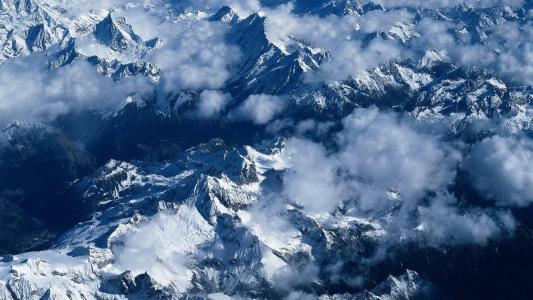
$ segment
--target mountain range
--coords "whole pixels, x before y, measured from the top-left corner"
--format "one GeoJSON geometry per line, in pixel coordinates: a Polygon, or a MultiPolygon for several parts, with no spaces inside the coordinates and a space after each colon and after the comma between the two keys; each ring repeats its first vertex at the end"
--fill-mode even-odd
{"type": "Polygon", "coordinates": [[[533,4],[528,1],[403,1],[386,0],[206,1],[166,0],[126,1],[0,0],[0,218],[0,299],[528,299],[533,287],[528,275],[533,268],[532,199],[533,187],[533,85],[532,78],[533,4]]]}

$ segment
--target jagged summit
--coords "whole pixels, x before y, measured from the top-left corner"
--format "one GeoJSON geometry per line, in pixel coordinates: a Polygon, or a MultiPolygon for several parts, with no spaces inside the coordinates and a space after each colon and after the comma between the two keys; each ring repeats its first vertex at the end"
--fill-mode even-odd
{"type": "Polygon", "coordinates": [[[330,15],[344,16],[347,15],[362,15],[373,10],[384,10],[381,6],[370,1],[360,0],[339,0],[317,1],[302,1],[296,1],[294,12],[298,14],[310,14],[322,17],[330,15]]]}
{"type": "Polygon", "coordinates": [[[40,24],[30,28],[28,32],[27,43],[28,46],[31,51],[40,51],[44,50],[53,43],[52,37],[49,30],[45,24],[40,24]]]}
{"type": "Polygon", "coordinates": [[[35,51],[42,51],[63,40],[67,34],[68,30],[67,27],[62,25],[58,19],[58,13],[55,9],[37,1],[31,0],[19,0],[13,1],[5,0],[0,2],[0,63],[8,59],[27,55],[35,51]]]}
{"type": "Polygon", "coordinates": [[[245,56],[251,59],[256,59],[260,55],[265,52],[272,46],[266,35],[265,25],[266,17],[262,16],[258,13],[254,13],[233,26],[230,32],[227,36],[229,41],[239,45],[241,50],[245,56]]]}
{"type": "Polygon", "coordinates": [[[362,299],[431,299],[433,281],[453,298],[500,289],[495,298],[513,298],[526,286],[533,247],[528,210],[491,199],[504,188],[515,188],[528,198],[527,164],[533,150],[530,140],[533,130],[533,87],[529,81],[518,82],[503,69],[464,61],[479,49],[486,49],[490,60],[526,64],[530,21],[528,2],[521,7],[461,5],[429,8],[414,0],[396,7],[365,0],[283,0],[241,1],[233,8],[223,1],[145,1],[141,4],[116,1],[72,7],[69,1],[0,0],[0,67],[0,122],[10,118],[10,108],[21,119],[0,132],[0,256],[0,300],[53,299],[314,299],[327,300],[362,299]],[[482,166],[478,173],[502,173],[491,192],[483,192],[470,168],[482,166]]]}
{"type": "Polygon", "coordinates": [[[0,11],[4,13],[11,13],[18,16],[22,16],[29,15],[33,14],[37,12],[41,9],[41,5],[38,1],[34,0],[2,0],[0,3],[0,11]]]}
{"type": "Polygon", "coordinates": [[[239,99],[255,93],[277,94],[295,88],[303,73],[313,70],[317,70],[320,64],[327,60],[328,54],[323,50],[314,48],[303,41],[288,37],[287,45],[275,44],[268,38],[265,26],[266,17],[259,13],[255,13],[233,25],[227,36],[229,41],[239,46],[244,56],[243,62],[239,70],[239,76],[232,81],[228,83],[229,90],[233,92],[239,99]]]}
{"type": "Polygon", "coordinates": [[[228,6],[223,6],[218,12],[211,16],[209,18],[210,21],[219,21],[233,25],[239,22],[240,21],[240,17],[238,15],[233,9],[228,6]]]}
{"type": "Polygon", "coordinates": [[[123,17],[116,16],[114,12],[110,12],[103,20],[96,24],[95,31],[95,36],[98,40],[112,49],[117,51],[121,51],[144,43],[140,37],[134,33],[132,28],[123,17]]]}

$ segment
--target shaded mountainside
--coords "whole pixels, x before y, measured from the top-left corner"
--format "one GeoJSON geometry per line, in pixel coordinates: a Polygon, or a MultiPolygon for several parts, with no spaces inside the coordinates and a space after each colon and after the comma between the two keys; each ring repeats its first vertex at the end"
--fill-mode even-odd
{"type": "Polygon", "coordinates": [[[7,87],[0,95],[0,277],[0,299],[473,299],[528,299],[533,292],[531,279],[533,255],[531,196],[533,155],[533,85],[527,77],[532,21],[531,4],[488,6],[460,3],[435,7],[387,1],[342,0],[320,1],[259,1],[258,5],[236,1],[165,1],[94,3],[30,0],[0,0],[0,83],[7,87]],[[487,64],[476,59],[472,53],[487,55],[487,64]],[[350,69],[344,77],[330,72],[350,69]]]}

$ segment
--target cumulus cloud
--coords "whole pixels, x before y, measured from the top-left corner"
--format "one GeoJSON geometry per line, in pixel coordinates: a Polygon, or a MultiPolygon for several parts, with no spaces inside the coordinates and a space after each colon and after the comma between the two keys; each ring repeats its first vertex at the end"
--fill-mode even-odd
{"type": "Polygon", "coordinates": [[[331,130],[334,125],[335,125],[333,121],[323,122],[319,122],[312,119],[308,119],[301,121],[295,125],[295,134],[302,136],[306,136],[308,135],[317,137],[324,136],[331,130]]]}
{"type": "Polygon", "coordinates": [[[201,118],[208,119],[219,115],[224,108],[230,99],[230,95],[219,92],[221,91],[207,90],[201,93],[197,106],[197,115],[201,118]]]}
{"type": "Polygon", "coordinates": [[[232,74],[232,68],[241,58],[240,50],[237,46],[226,43],[225,38],[229,25],[218,22],[209,22],[206,17],[215,9],[219,9],[225,1],[184,1],[170,5],[157,5],[158,0],[152,0],[142,5],[138,3],[124,6],[117,13],[124,17],[136,33],[146,40],[158,37],[163,41],[161,47],[153,50],[142,58],[162,69],[159,85],[159,95],[163,97],[170,93],[178,92],[182,90],[215,90],[222,87],[232,74]],[[179,18],[169,19],[169,14],[174,9],[181,13],[180,8],[187,7],[207,10],[196,15],[183,15],[179,18]]]}
{"type": "Polygon", "coordinates": [[[286,197],[302,206],[311,213],[330,212],[334,210],[345,195],[344,191],[337,175],[337,170],[338,166],[335,160],[330,158],[325,150],[322,146],[309,141],[298,139],[293,139],[288,141],[285,149],[285,153],[290,159],[291,165],[284,178],[283,186],[286,197]]]}
{"type": "MultiPolygon", "coordinates": [[[[227,5],[233,8],[240,16],[245,17],[252,13],[258,12],[258,11],[262,10],[262,6],[260,1],[258,0],[223,0],[224,5],[227,5]]],[[[216,8],[217,9],[223,5],[218,4],[216,8]]]]}
{"type": "Polygon", "coordinates": [[[228,27],[224,24],[202,20],[184,20],[172,26],[174,34],[171,39],[166,41],[165,45],[160,49],[154,51],[149,55],[148,60],[163,68],[164,72],[161,77],[161,87],[165,93],[187,89],[197,90],[208,89],[217,89],[222,87],[231,74],[230,67],[240,59],[240,51],[238,47],[227,44],[224,39],[228,27]]]}
{"type": "MultiPolygon", "coordinates": [[[[361,16],[332,16],[322,17],[307,15],[295,15],[291,4],[280,5],[274,9],[266,9],[267,21],[267,35],[272,42],[284,49],[291,49],[292,37],[308,41],[312,45],[327,51],[331,54],[330,60],[324,63],[318,71],[306,73],[306,78],[311,81],[343,80],[396,58],[421,58],[426,51],[432,49],[445,50],[452,62],[463,65],[487,68],[518,82],[528,84],[533,73],[533,61],[531,54],[532,26],[524,26],[518,22],[508,22],[500,19],[497,25],[475,28],[466,28],[471,32],[467,34],[461,33],[464,22],[436,20],[433,16],[427,16],[420,19],[406,8],[412,7],[435,8],[450,8],[464,1],[405,1],[383,1],[384,5],[396,8],[384,11],[378,10],[369,12],[361,16]],[[383,38],[378,34],[372,39],[368,39],[369,34],[384,33],[400,31],[401,39],[383,38]],[[479,34],[482,41],[475,38],[479,34]],[[399,31],[398,25],[404,26],[399,31]]],[[[521,6],[523,1],[465,1],[476,7],[488,7],[506,5],[521,6]]]]}
{"type": "Polygon", "coordinates": [[[488,1],[472,0],[461,1],[455,0],[406,1],[388,0],[378,1],[383,5],[394,9],[371,11],[361,16],[352,15],[319,17],[310,15],[296,15],[291,1],[267,1],[221,0],[179,1],[166,6],[159,0],[135,1],[115,0],[92,2],[88,4],[81,1],[60,1],[62,5],[73,11],[87,12],[91,9],[108,9],[119,6],[120,12],[144,39],[160,36],[167,41],[166,46],[154,53],[151,61],[161,65],[166,71],[163,77],[162,84],[165,92],[183,89],[219,89],[231,75],[231,67],[239,60],[239,48],[224,43],[225,24],[206,22],[204,18],[224,5],[230,5],[244,18],[251,13],[261,11],[267,16],[266,29],[268,38],[275,44],[290,51],[293,37],[307,41],[313,46],[323,49],[331,54],[331,59],[323,64],[319,71],[306,73],[306,78],[312,82],[348,79],[360,72],[372,68],[396,58],[419,58],[428,49],[446,50],[454,62],[491,69],[526,85],[533,74],[533,60],[530,56],[532,35],[531,26],[504,22],[492,28],[481,29],[488,38],[482,43],[462,43],[456,40],[452,33],[463,25],[427,17],[419,22],[413,13],[406,8],[414,7],[447,9],[463,3],[476,7],[487,7],[507,5],[518,7],[525,3],[521,0],[492,0],[488,1]],[[422,34],[422,38],[413,38],[409,44],[392,39],[383,39],[378,35],[368,43],[367,34],[387,31],[397,24],[416,24],[416,31],[422,34]],[[181,13],[185,7],[200,11],[196,17],[169,21],[166,17],[170,11],[181,13]]]}
{"type": "MultiPolygon", "coordinates": [[[[382,5],[395,9],[371,11],[361,16],[352,15],[319,17],[310,15],[296,15],[291,1],[266,1],[268,7],[262,7],[261,1],[224,0],[180,1],[168,6],[158,4],[161,0],[151,0],[142,2],[114,0],[110,3],[99,1],[91,5],[95,8],[121,7],[120,12],[144,39],[162,37],[166,42],[165,46],[151,54],[150,61],[163,67],[162,86],[165,92],[187,89],[219,89],[232,75],[231,67],[239,60],[239,48],[224,43],[224,35],[227,29],[226,25],[215,22],[207,22],[204,18],[224,5],[230,5],[243,17],[253,12],[262,11],[267,16],[266,31],[268,38],[275,44],[289,51],[294,37],[307,41],[313,46],[328,51],[331,55],[318,71],[308,72],[305,78],[312,82],[343,80],[396,58],[419,58],[428,49],[446,50],[449,57],[455,62],[472,66],[482,66],[526,84],[533,73],[533,60],[530,54],[532,35],[530,26],[504,22],[486,30],[488,40],[481,43],[465,44],[456,40],[452,33],[460,25],[427,17],[419,21],[412,12],[404,8],[412,7],[435,8],[449,8],[466,1],[447,0],[411,1],[381,0],[382,5]],[[370,33],[387,32],[397,24],[416,24],[415,30],[423,35],[406,43],[392,39],[384,39],[378,35],[370,40],[365,40],[370,33]],[[169,22],[165,17],[168,13],[168,9],[182,11],[186,7],[202,11],[194,18],[184,18],[169,22]]],[[[524,2],[520,0],[495,0],[487,1],[467,0],[466,3],[475,7],[489,7],[499,5],[521,6],[524,2]]]]}
{"type": "Polygon", "coordinates": [[[391,41],[378,38],[371,41],[368,45],[363,47],[363,44],[359,41],[348,42],[340,44],[333,54],[331,59],[327,62],[316,72],[310,73],[307,78],[310,82],[319,81],[333,81],[344,80],[357,75],[361,72],[378,66],[380,64],[385,63],[391,60],[402,56],[403,48],[395,41],[391,41]]]}
{"type": "Polygon", "coordinates": [[[173,5],[183,8],[189,8],[206,11],[211,13],[219,9],[225,5],[232,7],[239,15],[245,17],[252,13],[260,11],[262,7],[259,0],[184,0],[180,1],[176,1],[173,5]]]}
{"type": "MultiPolygon", "coordinates": [[[[507,77],[526,84],[531,84],[531,78],[533,78],[533,27],[531,22],[525,26],[515,23],[508,22],[488,28],[492,33],[489,37],[488,41],[484,44],[484,51],[477,53],[478,59],[474,61],[473,65],[481,65],[487,68],[492,69],[507,77]],[[480,53],[487,53],[486,60],[479,60],[480,53]]],[[[477,49],[473,48],[471,52],[475,52],[477,49]]]]}
{"type": "Polygon", "coordinates": [[[48,4],[55,5],[59,5],[67,11],[72,17],[78,17],[89,13],[92,11],[116,9],[146,8],[155,9],[161,8],[166,10],[170,10],[176,12],[182,12],[187,9],[211,12],[218,10],[224,5],[229,5],[240,14],[244,16],[260,10],[261,6],[259,0],[187,0],[173,1],[169,2],[164,0],[97,0],[93,1],[77,0],[47,0],[48,4]]]}
{"type": "Polygon", "coordinates": [[[0,83],[3,87],[0,91],[0,122],[4,124],[13,120],[28,120],[49,121],[60,115],[73,111],[94,109],[103,111],[116,109],[126,103],[128,96],[136,94],[142,95],[151,92],[153,88],[146,79],[139,77],[133,77],[117,82],[98,74],[95,68],[88,63],[82,61],[74,63],[63,68],[47,70],[45,66],[45,60],[42,55],[37,54],[27,57],[8,61],[0,66],[0,83]]]}
{"type": "Polygon", "coordinates": [[[293,15],[291,5],[284,5],[272,10],[267,10],[267,21],[266,25],[267,35],[271,41],[282,48],[289,49],[293,40],[288,37],[293,37],[310,42],[313,46],[323,49],[331,54],[331,59],[323,64],[318,71],[307,74],[307,79],[314,81],[343,80],[355,75],[360,72],[377,66],[399,56],[407,56],[408,52],[396,40],[386,40],[378,37],[367,44],[363,43],[363,39],[369,34],[378,31],[387,31],[395,24],[399,22],[407,22],[414,18],[412,14],[404,10],[370,12],[362,16],[330,16],[323,18],[310,15],[293,15]]]}
{"type": "Polygon", "coordinates": [[[344,120],[344,129],[339,136],[343,151],[339,155],[340,162],[346,169],[349,175],[360,179],[360,184],[356,185],[356,190],[366,190],[362,187],[367,186],[368,192],[361,193],[360,204],[363,210],[379,208],[381,199],[387,204],[385,193],[390,192],[397,193],[400,198],[417,200],[424,196],[425,192],[442,189],[452,182],[455,176],[455,167],[461,156],[452,149],[439,141],[435,135],[420,133],[409,120],[394,114],[384,114],[375,109],[358,110],[344,120]]]}
{"type": "Polygon", "coordinates": [[[159,6],[151,6],[147,7],[143,6],[135,5],[123,9],[119,11],[114,11],[125,18],[127,23],[132,26],[133,31],[137,34],[144,40],[148,40],[157,37],[161,38],[164,40],[168,40],[173,38],[174,28],[172,28],[173,23],[165,19],[165,16],[168,12],[163,9],[159,6]]]}
{"type": "Polygon", "coordinates": [[[449,21],[438,21],[431,18],[424,18],[417,24],[416,29],[422,36],[417,39],[412,40],[409,46],[413,51],[422,53],[429,49],[443,50],[453,62],[461,65],[481,67],[494,71],[502,76],[521,83],[530,84],[530,79],[533,75],[533,58],[531,54],[533,35],[533,30],[531,26],[525,26],[512,22],[506,22],[485,28],[482,35],[484,40],[480,43],[473,40],[471,34],[463,38],[454,36],[454,32],[460,29],[459,25],[449,21]]]}
{"type": "MultiPolygon", "coordinates": [[[[139,3],[142,1],[120,0],[97,0],[93,1],[75,0],[48,0],[46,4],[54,5],[58,5],[64,9],[65,9],[68,15],[74,18],[90,13],[92,11],[104,10],[108,10],[113,8],[122,6],[128,3],[139,3]]],[[[157,0],[151,0],[151,2],[155,2],[157,0]]]]}
{"type": "Polygon", "coordinates": [[[377,0],[373,2],[383,5],[383,6],[388,8],[399,7],[406,7],[429,8],[442,8],[453,7],[461,4],[465,4],[473,7],[482,8],[497,6],[502,6],[506,5],[511,6],[521,6],[524,1],[522,0],[377,0]]]}
{"type": "Polygon", "coordinates": [[[472,151],[465,162],[465,166],[469,172],[475,187],[484,195],[488,198],[496,201],[499,205],[508,206],[529,206],[533,201],[533,142],[530,138],[517,136],[502,137],[498,136],[492,136],[473,146],[472,151]]]}
{"type": "Polygon", "coordinates": [[[438,196],[428,207],[418,207],[419,216],[419,225],[414,229],[424,237],[426,242],[433,246],[461,244],[464,243],[476,243],[484,246],[490,239],[496,237],[504,232],[512,231],[516,225],[513,217],[509,212],[499,211],[492,212],[480,209],[466,210],[460,210],[457,206],[456,200],[448,194],[438,196]]]}
{"type": "Polygon", "coordinates": [[[456,171],[463,158],[458,150],[440,139],[438,135],[430,129],[415,123],[408,118],[398,114],[381,112],[374,108],[357,110],[343,121],[344,128],[338,135],[336,145],[329,152],[322,144],[295,138],[288,141],[284,150],[289,167],[283,179],[283,197],[296,203],[310,214],[321,214],[334,212],[338,208],[348,215],[374,220],[388,216],[382,227],[385,231],[376,259],[382,258],[389,249],[405,240],[422,239],[427,245],[434,246],[468,243],[485,244],[488,240],[514,228],[514,219],[509,213],[496,209],[461,207],[450,190],[456,177],[456,171]]]}
{"type": "Polygon", "coordinates": [[[296,293],[292,293],[297,286],[303,286],[308,285],[313,282],[318,280],[319,276],[320,268],[313,264],[306,264],[298,268],[293,267],[295,266],[287,266],[278,271],[275,275],[274,282],[275,286],[279,289],[290,293],[287,299],[315,299],[311,298],[301,297],[304,295],[297,292],[296,293]]]}
{"type": "Polygon", "coordinates": [[[395,204],[393,200],[416,201],[424,197],[426,192],[444,189],[453,181],[455,174],[455,167],[461,157],[452,149],[439,142],[437,137],[418,132],[413,124],[396,114],[385,114],[372,107],[371,109],[358,109],[344,120],[344,128],[338,135],[338,151],[329,155],[322,146],[312,142],[295,139],[290,140],[287,144],[286,150],[291,162],[291,168],[285,179],[284,185],[287,196],[313,211],[325,210],[329,211],[344,201],[353,200],[355,204],[353,208],[356,213],[363,214],[378,212],[395,204]]]}
{"type": "Polygon", "coordinates": [[[236,110],[233,115],[235,117],[239,119],[248,120],[253,122],[258,125],[262,125],[267,123],[284,110],[285,104],[282,98],[277,96],[273,96],[264,94],[257,95],[252,95],[247,98],[236,110]]]}
{"type": "Polygon", "coordinates": [[[440,142],[437,137],[419,132],[411,122],[399,115],[381,113],[375,108],[357,110],[343,121],[344,128],[338,135],[338,151],[329,155],[322,145],[294,138],[287,143],[286,152],[291,162],[291,168],[285,178],[284,187],[288,197],[313,211],[330,210],[344,201],[353,200],[356,206],[351,208],[358,213],[378,212],[388,208],[395,203],[391,200],[416,201],[424,197],[426,192],[445,189],[454,180],[456,166],[461,156],[451,148],[440,142]]]}

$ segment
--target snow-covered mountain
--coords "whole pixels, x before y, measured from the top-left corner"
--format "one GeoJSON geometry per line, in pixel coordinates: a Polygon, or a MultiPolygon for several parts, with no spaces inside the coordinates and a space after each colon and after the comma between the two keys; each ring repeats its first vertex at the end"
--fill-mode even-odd
{"type": "Polygon", "coordinates": [[[532,4],[527,1],[406,1],[382,0],[210,1],[165,0],[127,1],[0,0],[0,165],[0,299],[384,299],[527,298],[533,291],[527,275],[532,269],[531,215],[533,164],[532,4]]]}
{"type": "MultiPolygon", "coordinates": [[[[75,188],[84,203],[93,207],[95,211],[90,219],[67,231],[46,251],[4,257],[4,285],[1,296],[6,299],[37,298],[112,298],[120,296],[146,298],[214,297],[218,293],[264,298],[280,297],[279,286],[285,284],[279,276],[286,272],[288,277],[293,272],[314,272],[306,269],[315,261],[321,264],[340,255],[351,255],[363,251],[362,244],[374,242],[381,232],[381,226],[366,221],[342,217],[329,220],[316,219],[303,213],[296,205],[286,203],[281,216],[286,224],[274,226],[266,219],[262,219],[255,210],[270,206],[272,199],[260,199],[262,194],[280,184],[279,175],[286,167],[280,153],[263,154],[250,147],[240,149],[229,147],[220,140],[214,140],[188,150],[173,164],[135,164],[111,160],[93,174],[79,181],[75,188]]],[[[323,299],[350,297],[409,297],[427,289],[415,271],[408,271],[399,278],[390,277],[370,291],[357,295],[330,295],[323,299]]],[[[323,289],[321,281],[332,280],[326,277],[314,283],[319,290],[323,289]]]]}

